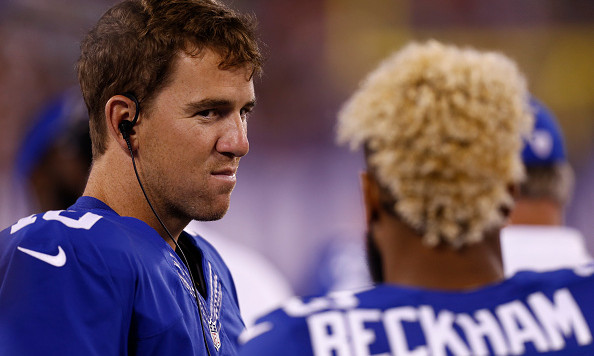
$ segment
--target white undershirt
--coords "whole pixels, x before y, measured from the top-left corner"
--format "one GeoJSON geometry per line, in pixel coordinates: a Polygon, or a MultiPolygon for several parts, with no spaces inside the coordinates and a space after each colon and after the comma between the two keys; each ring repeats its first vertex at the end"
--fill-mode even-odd
{"type": "Polygon", "coordinates": [[[512,225],[503,229],[501,235],[501,245],[505,276],[511,276],[520,270],[544,271],[568,267],[574,267],[589,262],[593,260],[586,248],[584,238],[579,231],[569,227],[559,226],[517,225],[512,225]]]}

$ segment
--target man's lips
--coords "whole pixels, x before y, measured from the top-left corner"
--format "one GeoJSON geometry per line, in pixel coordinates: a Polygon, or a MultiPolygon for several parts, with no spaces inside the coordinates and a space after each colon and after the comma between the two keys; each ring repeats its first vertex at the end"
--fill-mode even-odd
{"type": "Polygon", "coordinates": [[[236,174],[237,168],[222,168],[211,172],[211,175],[215,176],[218,178],[222,178],[231,180],[235,180],[236,178],[236,174]]]}

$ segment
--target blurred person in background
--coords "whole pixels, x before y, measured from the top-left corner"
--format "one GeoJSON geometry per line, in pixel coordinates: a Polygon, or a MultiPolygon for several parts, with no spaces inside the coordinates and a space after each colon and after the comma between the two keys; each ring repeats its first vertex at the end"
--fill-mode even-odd
{"type": "Polygon", "coordinates": [[[50,210],[63,210],[74,204],[83,192],[92,161],[91,140],[89,134],[88,114],[79,88],[72,88],[65,91],[45,105],[34,120],[18,150],[14,170],[14,178],[24,190],[24,196],[28,198],[26,202],[30,214],[50,210]]]}
{"type": "MultiPolygon", "coordinates": [[[[25,137],[18,152],[15,167],[15,179],[24,183],[30,212],[68,209],[83,193],[92,161],[91,142],[89,134],[88,114],[79,89],[75,88],[66,91],[46,105],[40,113],[25,137]]],[[[276,267],[254,250],[203,226],[199,221],[193,221],[184,229],[191,234],[202,236],[215,247],[231,271],[237,291],[241,315],[246,325],[252,324],[256,317],[277,307],[292,295],[291,287],[286,279],[276,267]]]]}
{"type": "Polygon", "coordinates": [[[370,268],[377,286],[358,292],[342,292],[320,297],[294,298],[281,308],[258,320],[258,324],[244,333],[241,339],[248,340],[239,353],[243,356],[260,355],[474,355],[591,354],[594,348],[591,329],[594,325],[592,298],[594,291],[594,266],[550,272],[521,272],[508,279],[504,277],[499,237],[514,204],[513,191],[523,178],[524,171],[521,159],[522,137],[529,133],[532,123],[525,80],[514,62],[501,54],[460,48],[431,41],[421,44],[410,44],[388,58],[367,77],[339,114],[338,141],[350,143],[353,148],[364,146],[367,169],[361,176],[368,227],[367,243],[370,268]]]}
{"type": "Polygon", "coordinates": [[[530,136],[525,141],[522,157],[526,170],[526,179],[519,187],[514,208],[510,217],[510,225],[503,230],[501,241],[505,274],[510,276],[519,270],[546,270],[580,265],[592,260],[587,250],[584,238],[578,230],[565,226],[565,210],[571,199],[574,189],[574,172],[567,159],[563,133],[553,113],[535,98],[531,98],[530,103],[535,119],[534,128],[530,136]]]}
{"type": "Polygon", "coordinates": [[[248,153],[247,118],[255,103],[253,78],[260,73],[262,62],[253,18],[238,13],[217,2],[207,0],[151,1],[128,0],[115,5],[105,13],[82,41],[78,72],[83,96],[88,110],[93,162],[82,197],[66,210],[53,210],[23,218],[0,234],[0,355],[235,355],[237,350],[237,337],[243,328],[235,287],[230,272],[214,247],[201,237],[182,231],[190,220],[219,220],[227,211],[240,158],[248,153]]]}

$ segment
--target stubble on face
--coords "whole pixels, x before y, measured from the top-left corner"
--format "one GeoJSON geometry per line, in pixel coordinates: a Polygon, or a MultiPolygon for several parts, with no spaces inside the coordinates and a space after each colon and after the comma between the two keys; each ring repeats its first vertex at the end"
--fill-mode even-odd
{"type": "Polygon", "coordinates": [[[238,131],[239,122],[236,115],[247,106],[251,108],[254,102],[253,83],[243,68],[227,70],[219,70],[220,56],[206,48],[200,56],[185,56],[181,54],[177,61],[171,81],[154,100],[147,122],[153,120],[149,125],[145,142],[151,146],[146,153],[145,165],[143,174],[150,185],[151,195],[156,197],[162,210],[171,218],[178,220],[196,220],[209,221],[221,219],[229,209],[230,195],[235,185],[234,179],[221,178],[221,170],[234,171],[238,166],[240,158],[248,151],[238,149],[228,142],[233,142],[233,133],[245,136],[245,122],[242,123],[243,131],[238,131]],[[226,149],[219,142],[227,142],[226,149]],[[212,103],[228,103],[226,104],[207,104],[212,103]]]}
{"type": "Polygon", "coordinates": [[[195,195],[186,197],[187,199],[181,204],[178,203],[170,204],[169,209],[173,211],[177,210],[180,206],[184,208],[179,210],[177,214],[191,220],[208,221],[214,221],[219,220],[224,217],[228,210],[230,205],[230,197],[234,187],[220,191],[215,192],[215,196],[213,198],[212,194],[204,194],[204,192],[209,192],[209,187],[204,187],[204,189],[198,191],[195,195]]]}

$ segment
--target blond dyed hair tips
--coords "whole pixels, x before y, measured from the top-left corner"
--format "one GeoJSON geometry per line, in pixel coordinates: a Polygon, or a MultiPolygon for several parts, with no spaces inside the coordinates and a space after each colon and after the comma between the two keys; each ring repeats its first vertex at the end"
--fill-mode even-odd
{"type": "Polygon", "coordinates": [[[530,132],[533,120],[529,107],[526,81],[514,62],[502,54],[442,44],[433,40],[423,43],[411,43],[387,58],[363,80],[359,88],[343,106],[338,116],[337,137],[338,143],[348,143],[353,150],[366,144],[370,152],[367,161],[382,186],[389,190],[395,200],[394,210],[405,222],[422,233],[424,242],[433,247],[442,242],[458,247],[480,241],[488,229],[502,226],[506,222],[501,208],[513,206],[513,198],[508,185],[520,183],[524,176],[524,168],[521,159],[522,138],[530,132]]]}

